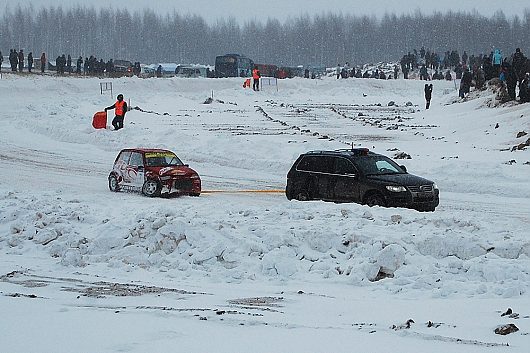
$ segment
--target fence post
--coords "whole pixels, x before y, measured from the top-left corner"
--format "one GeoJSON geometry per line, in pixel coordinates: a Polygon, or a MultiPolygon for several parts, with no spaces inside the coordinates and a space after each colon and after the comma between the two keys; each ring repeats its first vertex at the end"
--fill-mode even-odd
{"type": "Polygon", "coordinates": [[[112,96],[113,98],[113,94],[112,90],[113,90],[112,86],[112,82],[101,82],[100,85],[100,94],[103,94],[103,92],[110,91],[111,98],[112,96]]]}

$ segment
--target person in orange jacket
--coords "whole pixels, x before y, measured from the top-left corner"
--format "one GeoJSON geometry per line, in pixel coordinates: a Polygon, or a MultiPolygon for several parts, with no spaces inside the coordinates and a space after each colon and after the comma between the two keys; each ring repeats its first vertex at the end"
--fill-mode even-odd
{"type": "Polygon", "coordinates": [[[105,108],[105,113],[106,111],[111,109],[115,109],[115,116],[112,122],[112,124],[114,128],[114,130],[118,130],[124,127],[123,126],[123,125],[125,114],[127,111],[127,105],[125,101],[123,100],[123,96],[124,95],[120,94],[117,96],[117,100],[112,106],[105,108]]]}
{"type": "Polygon", "coordinates": [[[260,72],[257,67],[256,65],[252,71],[253,83],[253,90],[255,91],[259,91],[259,86],[260,76],[261,78],[260,72]]]}

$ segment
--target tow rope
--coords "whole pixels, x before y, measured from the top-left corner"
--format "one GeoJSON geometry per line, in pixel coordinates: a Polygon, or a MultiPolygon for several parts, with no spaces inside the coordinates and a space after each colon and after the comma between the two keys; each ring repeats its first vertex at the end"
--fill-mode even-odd
{"type": "Polygon", "coordinates": [[[201,193],[202,194],[225,193],[250,193],[248,194],[257,193],[272,193],[270,194],[277,193],[285,193],[285,190],[273,189],[268,189],[264,190],[202,190],[201,193]]]}

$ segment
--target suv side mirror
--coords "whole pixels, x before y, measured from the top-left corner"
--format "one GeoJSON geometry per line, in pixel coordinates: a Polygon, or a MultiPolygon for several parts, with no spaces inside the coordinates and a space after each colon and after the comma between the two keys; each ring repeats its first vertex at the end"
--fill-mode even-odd
{"type": "Polygon", "coordinates": [[[400,165],[400,167],[403,171],[407,172],[407,168],[403,165],[400,165]]]}

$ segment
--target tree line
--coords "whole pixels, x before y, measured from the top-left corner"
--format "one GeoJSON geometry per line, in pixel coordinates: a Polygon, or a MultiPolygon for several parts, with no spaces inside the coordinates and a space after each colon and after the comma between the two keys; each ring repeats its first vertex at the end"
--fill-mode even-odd
{"type": "Polygon", "coordinates": [[[422,46],[436,52],[451,50],[466,51],[470,54],[488,54],[496,47],[509,54],[517,47],[530,53],[530,8],[517,16],[507,18],[500,10],[489,18],[476,12],[437,12],[427,15],[417,11],[413,14],[386,14],[381,17],[347,15],[332,13],[311,16],[304,15],[282,22],[272,18],[263,21],[253,20],[240,24],[234,18],[222,19],[210,24],[198,15],[182,15],[176,12],[160,14],[148,9],[131,13],[126,9],[98,9],[80,6],[67,8],[55,7],[35,9],[31,6],[11,8],[7,7],[0,14],[0,50],[6,52],[12,48],[38,53],[45,52],[50,59],[64,54],[120,59],[150,63],[168,62],[214,64],[215,56],[230,53],[238,53],[248,56],[256,62],[286,66],[306,65],[317,66],[335,66],[339,63],[362,64],[383,61],[397,61],[406,53],[422,46]]]}

